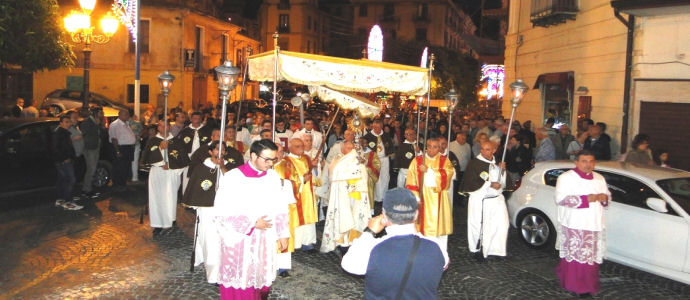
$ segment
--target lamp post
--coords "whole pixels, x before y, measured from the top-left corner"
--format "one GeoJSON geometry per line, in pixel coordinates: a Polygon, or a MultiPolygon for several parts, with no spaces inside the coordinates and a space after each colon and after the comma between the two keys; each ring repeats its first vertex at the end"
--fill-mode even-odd
{"type": "Polygon", "coordinates": [[[84,57],[84,61],[82,107],[88,108],[89,90],[89,75],[91,48],[91,43],[103,44],[107,43],[117,30],[118,25],[118,21],[113,14],[109,12],[100,20],[101,30],[104,34],[94,34],[94,27],[91,26],[91,14],[96,4],[96,0],[79,0],[80,10],[72,10],[68,15],[64,17],[64,27],[70,34],[73,42],[78,43],[84,43],[83,53],[84,57]]]}
{"type": "Polygon", "coordinates": [[[445,94],[445,98],[448,109],[449,114],[448,125],[447,132],[448,130],[448,143],[452,142],[451,141],[452,121],[452,115],[454,110],[458,103],[459,97],[454,88],[451,88],[449,92],[445,94]]]}
{"type": "MultiPolygon", "coordinates": [[[[171,89],[173,82],[175,78],[168,70],[166,70],[158,76],[159,86],[160,84],[161,92],[164,97],[164,116],[163,120],[165,124],[164,125],[164,129],[163,138],[164,142],[168,136],[168,130],[169,124],[167,119],[168,109],[168,95],[171,89]]],[[[167,167],[168,162],[167,151],[167,147],[165,147],[163,157],[167,167]]]]}
{"type": "Polygon", "coordinates": [[[517,79],[517,80],[509,85],[511,92],[512,97],[511,102],[512,109],[507,131],[506,134],[506,139],[503,152],[501,161],[504,162],[507,150],[507,146],[510,138],[510,130],[512,126],[515,111],[528,89],[528,86],[524,84],[521,79],[517,79]]]}
{"type": "MultiPolygon", "coordinates": [[[[225,132],[227,113],[227,103],[230,91],[234,89],[237,84],[237,78],[240,72],[239,68],[235,67],[230,60],[226,60],[223,64],[214,68],[216,72],[219,91],[222,104],[221,120],[220,135],[221,143],[224,143],[225,137],[225,132]]],[[[218,157],[219,161],[222,161],[222,154],[219,150],[218,157]]]]}

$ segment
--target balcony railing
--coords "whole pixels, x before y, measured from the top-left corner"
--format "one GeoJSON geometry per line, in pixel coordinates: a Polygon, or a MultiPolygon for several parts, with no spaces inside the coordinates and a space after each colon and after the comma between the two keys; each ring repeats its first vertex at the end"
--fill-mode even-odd
{"type": "Polygon", "coordinates": [[[539,26],[546,27],[563,23],[565,23],[567,19],[574,20],[578,11],[578,0],[533,0],[531,4],[531,21],[534,26],[539,26]]]}
{"type": "Polygon", "coordinates": [[[290,27],[288,26],[278,26],[278,32],[281,33],[290,33],[290,27]]]}

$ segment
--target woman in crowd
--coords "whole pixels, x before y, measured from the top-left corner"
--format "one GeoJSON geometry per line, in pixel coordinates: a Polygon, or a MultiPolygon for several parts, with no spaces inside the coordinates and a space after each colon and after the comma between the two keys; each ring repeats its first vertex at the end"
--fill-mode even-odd
{"type": "Polygon", "coordinates": [[[634,138],[632,142],[632,150],[626,153],[625,162],[636,163],[646,165],[653,165],[654,163],[652,159],[651,151],[649,148],[649,137],[645,134],[637,134],[634,138]]]}
{"type": "Polygon", "coordinates": [[[489,139],[486,133],[482,132],[479,133],[478,132],[475,138],[475,141],[472,147],[472,156],[475,157],[475,156],[479,155],[481,148],[481,143],[489,139]]]}

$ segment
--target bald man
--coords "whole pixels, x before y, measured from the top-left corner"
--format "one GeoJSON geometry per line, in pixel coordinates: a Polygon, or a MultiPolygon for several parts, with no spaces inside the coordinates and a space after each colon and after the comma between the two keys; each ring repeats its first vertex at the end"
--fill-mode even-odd
{"type": "Polygon", "coordinates": [[[468,247],[471,253],[475,253],[475,259],[482,261],[490,255],[501,256],[506,256],[506,245],[509,223],[507,208],[502,193],[505,186],[505,162],[496,163],[495,154],[499,144],[492,141],[483,141],[481,145],[480,154],[470,161],[463,176],[460,189],[461,192],[469,193],[468,208],[468,247]]]}
{"type": "Polygon", "coordinates": [[[357,153],[354,149],[354,143],[350,141],[343,141],[341,147],[341,157],[335,159],[329,167],[330,188],[329,203],[324,228],[320,252],[326,253],[337,249],[343,254],[355,238],[359,237],[368,224],[371,214],[368,192],[368,182],[366,166],[360,160],[357,153]]]}

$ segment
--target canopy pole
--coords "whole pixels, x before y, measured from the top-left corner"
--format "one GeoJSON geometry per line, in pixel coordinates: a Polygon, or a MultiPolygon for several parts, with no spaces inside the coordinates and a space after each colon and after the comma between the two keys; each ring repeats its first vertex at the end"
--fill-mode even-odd
{"type": "Polygon", "coordinates": [[[275,135],[276,115],[277,97],[278,93],[277,89],[278,73],[279,48],[278,43],[279,34],[276,31],[273,35],[274,43],[274,71],[273,92],[273,96],[272,103],[273,107],[272,116],[272,139],[274,143],[276,139],[275,135]]]}
{"type": "Polygon", "coordinates": [[[430,54],[429,69],[429,85],[427,97],[426,110],[425,131],[424,137],[425,141],[424,146],[424,155],[423,160],[425,164],[426,161],[426,155],[427,151],[426,148],[426,143],[428,138],[427,134],[428,134],[429,112],[431,93],[431,88],[432,74],[434,66],[435,55],[432,53],[430,54]]]}
{"type": "Polygon", "coordinates": [[[237,100],[238,104],[238,108],[236,116],[236,122],[234,125],[236,129],[239,125],[241,118],[241,105],[243,100],[246,100],[246,85],[248,69],[249,57],[252,53],[252,49],[251,46],[248,46],[247,49],[245,68],[243,76],[242,86],[241,91],[241,98],[237,100]]]}
{"type": "Polygon", "coordinates": [[[318,158],[318,153],[321,152],[327,140],[328,135],[337,117],[340,110],[340,106],[336,105],[337,107],[336,111],[332,120],[329,125],[325,134],[323,140],[321,144],[317,150],[317,156],[318,158]]]}

